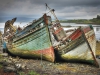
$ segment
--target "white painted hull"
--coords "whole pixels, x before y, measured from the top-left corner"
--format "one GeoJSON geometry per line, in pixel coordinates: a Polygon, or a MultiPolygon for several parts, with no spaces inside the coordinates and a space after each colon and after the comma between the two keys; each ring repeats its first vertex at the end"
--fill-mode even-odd
{"type": "Polygon", "coordinates": [[[78,46],[65,54],[61,55],[61,59],[62,58],[65,60],[83,60],[81,61],[86,60],[84,61],[94,60],[91,54],[91,52],[86,42],[84,42],[84,43],[78,46]]]}

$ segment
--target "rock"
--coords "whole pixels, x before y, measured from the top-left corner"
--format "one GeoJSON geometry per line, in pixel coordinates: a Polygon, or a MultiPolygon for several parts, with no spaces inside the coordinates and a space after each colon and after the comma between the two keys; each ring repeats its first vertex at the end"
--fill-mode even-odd
{"type": "Polygon", "coordinates": [[[97,58],[100,59],[100,56],[97,58]]]}
{"type": "Polygon", "coordinates": [[[11,60],[6,60],[5,62],[9,64],[13,64],[11,60]]]}
{"type": "Polygon", "coordinates": [[[27,67],[24,63],[21,67],[22,69],[26,69],[27,67]]]}
{"type": "Polygon", "coordinates": [[[7,62],[3,62],[3,66],[6,66],[10,64],[7,62]]]}
{"type": "Polygon", "coordinates": [[[16,70],[14,66],[6,66],[8,67],[4,67],[4,72],[16,72],[17,70],[17,68],[16,70]]]}
{"type": "Polygon", "coordinates": [[[16,68],[19,68],[17,69],[21,68],[22,65],[20,63],[17,63],[15,64],[16,68]]]}
{"type": "Polygon", "coordinates": [[[1,62],[0,60],[0,64],[3,64],[2,60],[1,62]]]}
{"type": "Polygon", "coordinates": [[[1,54],[3,57],[7,57],[8,55],[8,53],[3,53],[1,54]]]}
{"type": "Polygon", "coordinates": [[[52,63],[47,64],[50,66],[52,66],[52,63]]]}
{"type": "Polygon", "coordinates": [[[100,59],[100,55],[96,55],[96,58],[100,59]]]}
{"type": "Polygon", "coordinates": [[[9,60],[12,60],[12,57],[10,55],[9,60]]]}

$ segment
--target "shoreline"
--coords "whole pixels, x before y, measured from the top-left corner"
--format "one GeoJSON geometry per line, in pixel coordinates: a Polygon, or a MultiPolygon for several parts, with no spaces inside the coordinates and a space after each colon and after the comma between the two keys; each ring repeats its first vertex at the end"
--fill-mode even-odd
{"type": "Polygon", "coordinates": [[[96,25],[100,25],[100,24],[96,23],[81,23],[69,22],[59,22],[62,23],[70,23],[81,24],[91,24],[96,25]]]}

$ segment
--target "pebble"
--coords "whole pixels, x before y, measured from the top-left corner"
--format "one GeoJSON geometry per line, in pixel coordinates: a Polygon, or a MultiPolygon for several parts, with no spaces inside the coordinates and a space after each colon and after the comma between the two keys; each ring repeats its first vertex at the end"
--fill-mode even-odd
{"type": "Polygon", "coordinates": [[[4,72],[16,72],[16,68],[13,66],[8,66],[4,67],[4,72]]]}
{"type": "Polygon", "coordinates": [[[97,55],[96,58],[100,59],[100,55],[97,55]]]}
{"type": "Polygon", "coordinates": [[[8,57],[8,53],[2,53],[1,55],[4,57],[8,57]]]}

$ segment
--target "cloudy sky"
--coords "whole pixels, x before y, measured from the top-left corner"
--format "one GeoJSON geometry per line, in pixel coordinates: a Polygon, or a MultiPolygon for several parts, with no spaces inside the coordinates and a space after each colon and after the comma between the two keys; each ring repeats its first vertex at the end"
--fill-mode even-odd
{"type": "MultiPolygon", "coordinates": [[[[28,21],[39,18],[40,17],[45,13],[49,11],[47,9],[46,11],[45,3],[47,3],[50,8],[55,9],[55,13],[59,20],[60,19],[90,19],[96,17],[98,15],[100,15],[100,0],[0,0],[0,22],[4,22],[8,20],[9,19],[13,19],[11,18],[17,17],[17,20],[20,21],[28,21]]],[[[51,15],[50,13],[49,15],[51,15]]]]}

